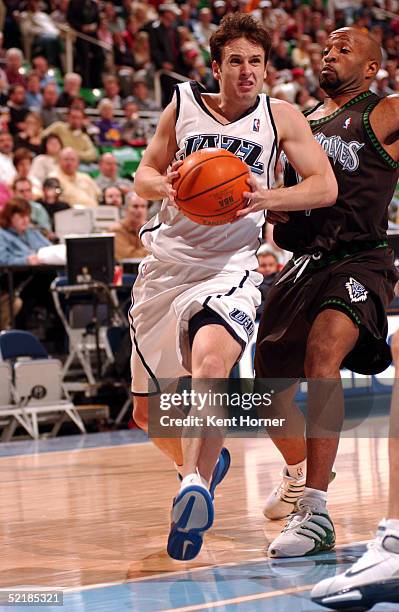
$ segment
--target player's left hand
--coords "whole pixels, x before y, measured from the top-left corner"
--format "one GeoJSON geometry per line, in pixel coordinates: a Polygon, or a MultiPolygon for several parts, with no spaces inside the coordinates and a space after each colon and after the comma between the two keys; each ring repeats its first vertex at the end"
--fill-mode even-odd
{"type": "Polygon", "coordinates": [[[253,174],[251,172],[247,182],[251,190],[242,194],[247,203],[245,208],[239,210],[236,214],[236,219],[246,216],[251,213],[260,211],[266,209],[268,204],[267,199],[265,193],[269,192],[270,190],[262,188],[258,183],[253,174]]]}

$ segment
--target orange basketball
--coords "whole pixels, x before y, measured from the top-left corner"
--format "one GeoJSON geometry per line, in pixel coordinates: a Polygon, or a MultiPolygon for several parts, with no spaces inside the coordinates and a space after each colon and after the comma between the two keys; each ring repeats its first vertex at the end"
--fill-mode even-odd
{"type": "Polygon", "coordinates": [[[249,186],[246,181],[249,177],[249,168],[243,161],[229,151],[216,148],[207,148],[193,153],[186,158],[179,170],[180,178],[173,184],[177,192],[176,200],[181,212],[191,220],[199,224],[210,226],[215,226],[229,223],[236,217],[236,212],[244,206],[243,192],[249,190],[249,186]]]}

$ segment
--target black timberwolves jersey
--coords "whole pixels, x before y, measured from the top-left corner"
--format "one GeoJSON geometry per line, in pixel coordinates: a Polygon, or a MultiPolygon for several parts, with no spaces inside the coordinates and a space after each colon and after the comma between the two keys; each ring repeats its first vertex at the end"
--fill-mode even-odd
{"type": "MultiPolygon", "coordinates": [[[[399,174],[399,165],[383,148],[376,137],[370,124],[369,115],[381,99],[371,92],[367,90],[327,117],[317,120],[309,121],[313,134],[327,154],[335,174],[338,185],[338,196],[336,204],[332,207],[289,213],[290,219],[288,223],[275,225],[274,238],[278,246],[295,253],[311,252],[320,249],[329,251],[342,248],[354,242],[368,242],[385,238],[388,224],[388,206],[392,198],[399,174]]],[[[285,158],[284,182],[285,186],[293,186],[301,180],[285,158]]]]}

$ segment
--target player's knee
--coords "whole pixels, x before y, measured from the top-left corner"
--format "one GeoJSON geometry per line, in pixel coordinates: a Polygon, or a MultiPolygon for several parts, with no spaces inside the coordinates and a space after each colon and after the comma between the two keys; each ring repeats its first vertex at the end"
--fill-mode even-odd
{"type": "Polygon", "coordinates": [[[204,356],[194,368],[192,373],[194,377],[199,378],[224,378],[228,377],[229,373],[227,370],[226,365],[222,357],[217,354],[211,353],[204,356]]]}
{"type": "Polygon", "coordinates": [[[148,401],[146,397],[139,397],[135,396],[133,402],[134,406],[133,411],[133,419],[138,427],[144,430],[144,431],[148,431],[148,401]]]}

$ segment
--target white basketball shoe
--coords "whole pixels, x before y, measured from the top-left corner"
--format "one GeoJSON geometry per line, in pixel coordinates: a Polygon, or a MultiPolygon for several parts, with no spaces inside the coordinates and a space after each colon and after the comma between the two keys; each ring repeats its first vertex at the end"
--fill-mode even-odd
{"type": "Polygon", "coordinates": [[[302,497],[305,488],[306,478],[304,477],[296,478],[289,476],[287,466],[284,466],[282,474],[282,479],[278,486],[272,491],[266,501],[263,511],[264,517],[274,520],[285,518],[290,514],[295,511],[297,502],[302,497]]]}
{"type": "Polygon", "coordinates": [[[268,555],[271,557],[296,557],[312,555],[322,552],[331,550],[335,545],[335,532],[333,524],[323,503],[309,496],[300,498],[297,504],[298,508],[296,512],[290,516],[283,530],[268,547],[268,555]]]}
{"type": "Polygon", "coordinates": [[[344,573],[334,577],[326,579],[316,584],[311,593],[311,597],[314,602],[334,610],[368,610],[376,604],[384,602],[391,603],[399,603],[399,529],[390,527],[390,521],[383,520],[379,525],[376,537],[368,546],[367,550],[359,560],[344,573]]]}

